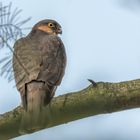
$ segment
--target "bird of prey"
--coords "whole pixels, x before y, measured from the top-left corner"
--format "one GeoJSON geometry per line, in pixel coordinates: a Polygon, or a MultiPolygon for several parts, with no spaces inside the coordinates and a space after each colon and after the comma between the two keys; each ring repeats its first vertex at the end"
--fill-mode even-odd
{"type": "Polygon", "coordinates": [[[29,112],[28,111],[32,113],[36,112],[37,113],[33,115],[38,115],[42,107],[48,104],[49,104],[55,93],[57,86],[59,86],[63,77],[65,71],[66,61],[66,56],[65,49],[63,43],[58,35],[58,34],[62,34],[62,32],[60,24],[53,20],[47,19],[45,19],[35,24],[31,31],[27,36],[16,41],[15,45],[14,46],[13,65],[14,77],[15,77],[16,85],[17,88],[20,93],[22,101],[23,106],[27,112],[29,112]]]}

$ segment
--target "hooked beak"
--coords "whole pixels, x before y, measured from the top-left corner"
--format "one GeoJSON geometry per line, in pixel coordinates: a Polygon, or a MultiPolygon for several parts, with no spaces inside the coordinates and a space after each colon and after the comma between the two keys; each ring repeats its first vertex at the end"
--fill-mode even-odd
{"type": "Polygon", "coordinates": [[[57,29],[57,34],[62,34],[62,29],[60,28],[57,29]]]}

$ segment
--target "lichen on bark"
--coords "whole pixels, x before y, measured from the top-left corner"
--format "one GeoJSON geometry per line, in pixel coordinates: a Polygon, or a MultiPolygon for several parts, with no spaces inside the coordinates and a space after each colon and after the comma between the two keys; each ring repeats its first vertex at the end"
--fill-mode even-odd
{"type": "Polygon", "coordinates": [[[16,137],[21,135],[24,134],[32,133],[36,131],[66,123],[87,117],[99,114],[108,113],[119,111],[126,109],[137,108],[135,107],[140,107],[140,79],[136,79],[138,80],[135,80],[123,82],[118,83],[98,82],[96,87],[95,87],[91,84],[86,88],[80,91],[69,93],[53,98],[53,99],[49,105],[44,109],[44,116],[40,116],[40,123],[36,129],[32,131],[24,130],[24,133],[20,133],[20,126],[21,118],[23,110],[22,107],[18,107],[15,109],[2,115],[0,115],[0,139],[8,139],[16,137]]]}

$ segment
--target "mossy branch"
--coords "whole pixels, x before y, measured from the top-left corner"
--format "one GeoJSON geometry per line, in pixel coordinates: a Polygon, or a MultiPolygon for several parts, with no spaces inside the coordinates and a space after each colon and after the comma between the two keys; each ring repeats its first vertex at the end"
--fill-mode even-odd
{"type": "MultiPolygon", "coordinates": [[[[121,110],[133,108],[140,107],[140,79],[136,80],[135,80],[117,83],[109,83],[99,82],[96,87],[93,87],[93,85],[91,85],[84,89],[80,91],[72,93],[65,94],[61,96],[55,97],[52,101],[50,105],[45,108],[44,113],[47,117],[41,117],[41,121],[39,125],[36,129],[31,132],[32,131],[23,130],[26,134],[35,132],[36,131],[47,128],[70,122],[79,119],[99,114],[115,112],[116,111],[121,111],[121,110]]],[[[22,135],[19,130],[20,130],[20,125],[22,113],[23,109],[21,107],[17,107],[17,108],[9,112],[2,115],[0,115],[0,139],[8,139],[16,137],[22,135]]]]}

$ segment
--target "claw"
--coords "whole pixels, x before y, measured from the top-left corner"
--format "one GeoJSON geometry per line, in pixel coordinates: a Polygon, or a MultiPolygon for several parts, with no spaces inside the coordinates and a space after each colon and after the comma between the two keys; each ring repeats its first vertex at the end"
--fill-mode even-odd
{"type": "Polygon", "coordinates": [[[94,86],[92,87],[97,87],[97,83],[90,79],[87,80],[94,86]]]}

